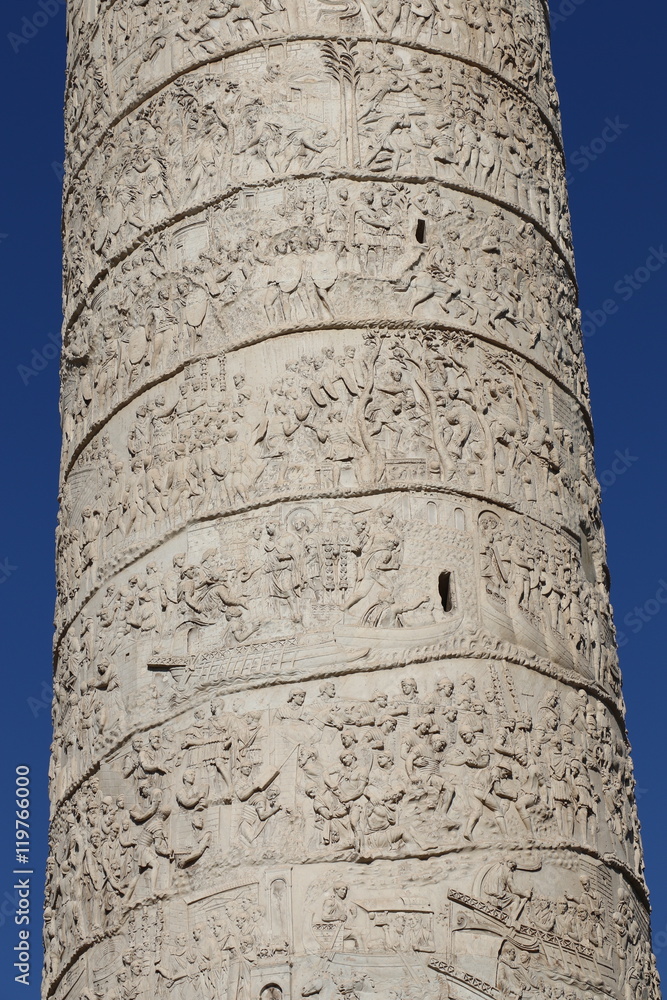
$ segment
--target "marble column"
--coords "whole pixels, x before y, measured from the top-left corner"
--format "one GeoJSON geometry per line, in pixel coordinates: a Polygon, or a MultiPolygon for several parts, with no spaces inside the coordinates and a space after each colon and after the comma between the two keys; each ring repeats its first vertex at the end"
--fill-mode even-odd
{"type": "Polygon", "coordinates": [[[47,888],[45,996],[60,1000],[373,1000],[657,999],[640,837],[611,614],[567,204],[558,104],[551,68],[547,3],[540,0],[70,0],[66,123],[61,511],[58,530],[51,856],[47,888]]]}

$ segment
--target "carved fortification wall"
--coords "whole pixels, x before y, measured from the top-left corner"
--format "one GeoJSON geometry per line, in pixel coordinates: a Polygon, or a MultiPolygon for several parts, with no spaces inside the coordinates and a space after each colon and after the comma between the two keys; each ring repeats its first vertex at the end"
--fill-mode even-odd
{"type": "Polygon", "coordinates": [[[558,106],[550,63],[546,1],[535,0],[70,0],[62,401],[63,438],[52,774],[52,846],[47,893],[44,995],[59,1000],[343,1000],[558,1000],[656,997],[637,816],[610,612],[568,218],[558,106]]]}

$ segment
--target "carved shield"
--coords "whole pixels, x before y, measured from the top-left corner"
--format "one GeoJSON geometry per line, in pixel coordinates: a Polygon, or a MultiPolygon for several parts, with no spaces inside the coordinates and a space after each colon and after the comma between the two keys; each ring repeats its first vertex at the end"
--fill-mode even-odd
{"type": "Polygon", "coordinates": [[[297,287],[301,279],[302,273],[302,263],[295,254],[277,261],[275,270],[276,276],[276,281],[281,291],[288,293],[293,292],[297,287]]]}
{"type": "Polygon", "coordinates": [[[336,259],[333,253],[325,251],[321,251],[314,254],[312,258],[311,269],[312,278],[316,286],[326,290],[332,287],[338,276],[336,259]]]}
{"type": "Polygon", "coordinates": [[[109,212],[107,228],[114,235],[118,233],[125,220],[125,208],[120,201],[116,201],[112,205],[109,212]]]}
{"type": "Polygon", "coordinates": [[[206,292],[203,288],[197,287],[190,292],[187,298],[185,309],[185,318],[188,325],[195,328],[201,326],[206,315],[208,304],[208,298],[206,292]]]}
{"type": "Polygon", "coordinates": [[[91,377],[87,374],[82,377],[80,386],[81,396],[86,403],[90,403],[93,397],[93,391],[91,377]]]}
{"type": "Polygon", "coordinates": [[[101,250],[105,242],[109,229],[109,221],[105,218],[101,218],[94,234],[94,247],[97,253],[101,250]]]}
{"type": "Polygon", "coordinates": [[[147,344],[146,331],[144,325],[139,325],[131,331],[128,347],[128,354],[131,365],[139,365],[145,356],[147,348],[147,344]]]}

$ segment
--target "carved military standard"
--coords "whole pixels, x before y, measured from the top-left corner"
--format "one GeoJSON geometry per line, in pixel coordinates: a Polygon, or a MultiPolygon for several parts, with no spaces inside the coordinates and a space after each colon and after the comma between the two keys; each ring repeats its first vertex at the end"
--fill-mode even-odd
{"type": "Polygon", "coordinates": [[[45,927],[44,997],[56,1000],[520,1000],[657,1000],[640,838],[611,616],[565,187],[563,149],[549,51],[547,3],[537,0],[70,0],[62,395],[63,452],[59,527],[51,845],[45,927]]]}

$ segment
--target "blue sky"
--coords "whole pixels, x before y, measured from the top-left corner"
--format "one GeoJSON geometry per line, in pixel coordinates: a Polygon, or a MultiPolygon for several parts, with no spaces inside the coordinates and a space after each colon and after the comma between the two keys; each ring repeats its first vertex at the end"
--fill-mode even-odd
{"type": "MultiPolygon", "coordinates": [[[[630,7],[620,0],[553,0],[553,50],[564,121],[576,255],[595,420],[598,473],[604,488],[604,514],[630,730],[636,770],[656,949],[663,977],[667,976],[667,869],[662,858],[667,812],[665,782],[667,679],[663,652],[667,627],[667,553],[665,541],[665,373],[667,358],[664,315],[667,268],[667,211],[664,193],[664,39],[667,35],[667,7],[657,4],[630,7]]],[[[46,845],[51,625],[54,599],[53,558],[59,447],[57,350],[60,324],[59,166],[62,161],[62,106],[65,17],[62,0],[7,0],[0,11],[0,69],[4,154],[0,159],[0,270],[3,306],[3,357],[0,399],[4,482],[0,494],[0,604],[4,618],[1,634],[3,670],[0,728],[0,990],[4,997],[39,997],[41,898],[46,845]],[[18,940],[12,918],[14,889],[13,781],[17,765],[30,766],[33,798],[31,852],[32,884],[31,943],[35,952],[30,987],[13,983],[12,950],[18,940]]]]}

